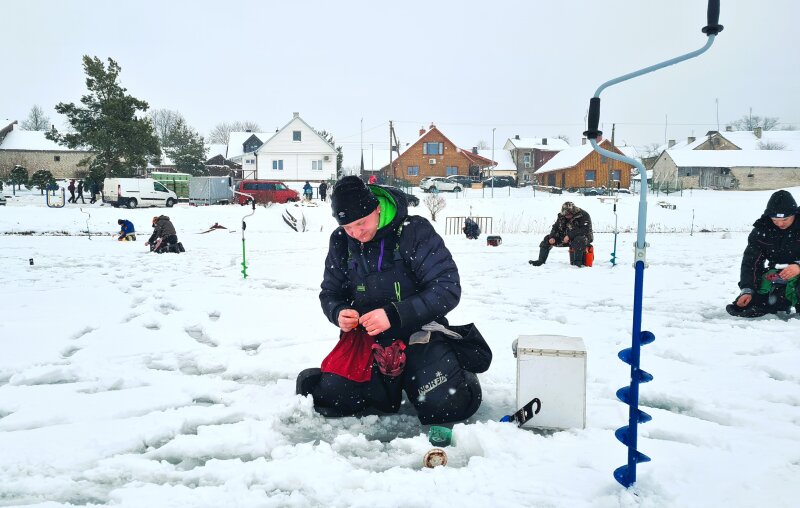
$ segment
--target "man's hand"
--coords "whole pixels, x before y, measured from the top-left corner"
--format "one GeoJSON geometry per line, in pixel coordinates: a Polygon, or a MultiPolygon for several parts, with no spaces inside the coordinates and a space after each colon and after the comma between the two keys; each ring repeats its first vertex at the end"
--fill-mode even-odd
{"type": "Polygon", "coordinates": [[[800,274],[800,265],[796,264],[791,264],[779,272],[780,277],[785,280],[789,280],[796,277],[800,274]]]}
{"type": "Polygon", "coordinates": [[[338,324],[340,328],[343,332],[347,332],[353,329],[358,325],[359,321],[359,314],[356,310],[352,309],[344,309],[339,312],[338,319],[338,324]]]}
{"type": "Polygon", "coordinates": [[[554,245],[555,244],[555,240],[554,238],[550,238],[548,241],[548,242],[550,245],[554,245]]]}
{"type": "Polygon", "coordinates": [[[752,295],[748,294],[743,294],[738,297],[736,301],[736,305],[741,308],[743,308],[749,305],[752,299],[752,295]]]}
{"type": "Polygon", "coordinates": [[[563,243],[566,244],[569,242],[569,236],[567,235],[565,235],[563,239],[563,243]]]}
{"type": "Polygon", "coordinates": [[[359,323],[364,327],[369,335],[372,336],[379,334],[389,329],[391,326],[387,315],[384,310],[379,308],[365,314],[359,319],[359,323]]]}

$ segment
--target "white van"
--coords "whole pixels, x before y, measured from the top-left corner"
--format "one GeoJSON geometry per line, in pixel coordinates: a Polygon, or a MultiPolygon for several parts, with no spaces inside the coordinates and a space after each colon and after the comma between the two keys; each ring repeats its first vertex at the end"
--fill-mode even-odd
{"type": "Polygon", "coordinates": [[[178,201],[175,193],[167,188],[161,183],[151,178],[106,178],[104,182],[103,195],[103,202],[108,203],[115,207],[125,206],[129,208],[162,206],[171,207],[178,201]]]}

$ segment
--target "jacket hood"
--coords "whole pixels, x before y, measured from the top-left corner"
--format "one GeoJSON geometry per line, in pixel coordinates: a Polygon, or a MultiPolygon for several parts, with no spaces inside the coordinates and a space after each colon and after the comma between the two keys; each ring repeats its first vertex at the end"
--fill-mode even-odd
{"type": "Polygon", "coordinates": [[[404,221],[408,214],[408,209],[407,200],[404,193],[396,189],[383,187],[376,185],[367,185],[372,193],[381,201],[387,199],[392,201],[396,209],[394,216],[389,223],[378,229],[374,239],[379,239],[385,236],[390,232],[393,231],[404,221]]]}

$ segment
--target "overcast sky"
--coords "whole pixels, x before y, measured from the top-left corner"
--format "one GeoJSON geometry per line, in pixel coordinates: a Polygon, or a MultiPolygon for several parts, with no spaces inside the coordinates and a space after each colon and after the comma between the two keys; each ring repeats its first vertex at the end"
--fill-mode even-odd
{"type": "MultiPolygon", "coordinates": [[[[589,99],[600,84],[612,78],[701,47],[705,42],[706,2],[701,0],[642,1],[630,0],[541,2],[528,0],[456,1],[331,1],[167,0],[3,1],[2,18],[4,44],[0,85],[0,118],[24,120],[33,105],[41,105],[59,129],[65,120],[52,109],[57,102],[78,102],[86,87],[81,55],[115,59],[122,68],[120,80],[132,95],[149,103],[150,107],[177,110],[204,136],[221,121],[251,120],[268,132],[287,123],[296,110],[313,127],[330,131],[346,149],[345,167],[357,164],[362,118],[366,162],[369,167],[369,151],[388,146],[388,122],[393,119],[402,145],[417,138],[418,129],[433,122],[458,145],[467,148],[483,141],[500,148],[511,135],[534,137],[567,135],[572,145],[579,144],[589,99]]],[[[800,128],[800,90],[797,24],[800,3],[795,0],[722,0],[720,23],[726,27],[710,50],[701,57],[605,90],[602,97],[601,127],[608,138],[615,122],[617,143],[642,144],[699,135],[717,127],[717,102],[720,128],[745,114],[777,117],[800,128]]]]}

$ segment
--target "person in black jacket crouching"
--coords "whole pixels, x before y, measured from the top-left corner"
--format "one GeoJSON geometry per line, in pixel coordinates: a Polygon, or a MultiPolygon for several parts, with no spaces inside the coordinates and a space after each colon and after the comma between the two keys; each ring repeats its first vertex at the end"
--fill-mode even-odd
{"type": "Polygon", "coordinates": [[[763,214],[753,225],[743,257],[741,265],[739,286],[740,294],[732,304],[727,305],[726,310],[731,315],[750,318],[762,316],[768,313],[788,312],[793,304],[797,312],[800,312],[800,285],[797,280],[800,273],[800,222],[796,219],[800,212],[793,196],[787,190],[779,190],[772,194],[763,214]]]}
{"type": "Polygon", "coordinates": [[[474,325],[450,326],[444,316],[459,304],[461,289],[458,269],[442,238],[425,218],[408,215],[406,198],[401,192],[375,185],[367,185],[356,176],[347,176],[334,186],[331,198],[333,214],[340,226],[331,234],[320,295],[322,309],[328,320],[340,329],[340,340],[319,368],[305,369],[297,378],[297,394],[313,396],[315,410],[326,416],[350,416],[369,409],[391,414],[399,410],[404,389],[423,424],[442,423],[463,420],[474,414],[481,402],[481,388],[475,372],[485,372],[491,360],[491,352],[474,325]]]}

